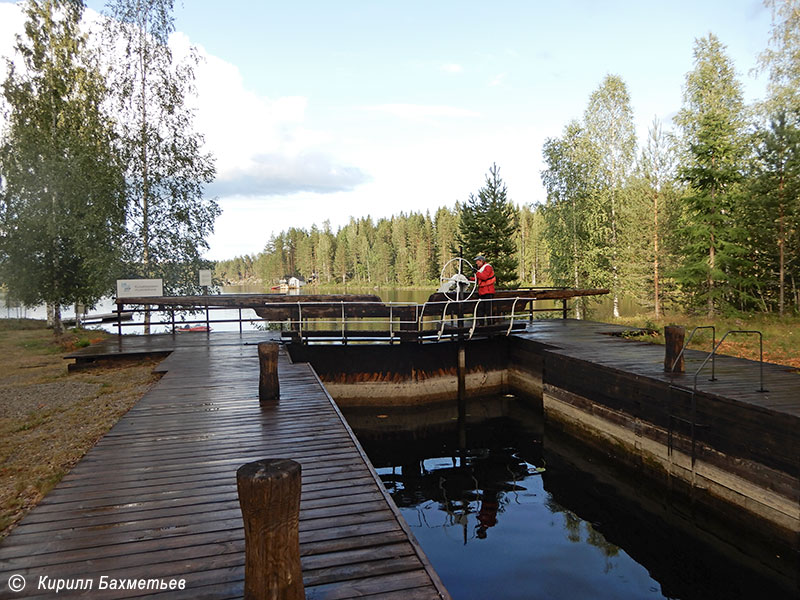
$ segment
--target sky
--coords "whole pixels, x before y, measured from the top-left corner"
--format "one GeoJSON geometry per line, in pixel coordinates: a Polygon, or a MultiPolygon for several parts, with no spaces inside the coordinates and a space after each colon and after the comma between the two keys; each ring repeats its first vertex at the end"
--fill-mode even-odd
{"type": "MultiPolygon", "coordinates": [[[[353,217],[379,218],[410,211],[431,211],[463,201],[482,187],[490,167],[495,163],[515,205],[544,202],[542,147],[547,138],[560,136],[567,122],[581,118],[592,94],[608,74],[619,75],[628,86],[640,141],[656,117],[667,130],[680,107],[686,74],[693,68],[694,41],[713,32],[725,45],[738,73],[747,103],[763,98],[767,75],[753,75],[758,55],[768,44],[772,17],[760,0],[473,0],[341,0],[249,1],[189,0],[175,3],[176,32],[170,42],[178,56],[194,45],[204,59],[197,69],[196,125],[216,159],[217,178],[205,191],[222,207],[206,257],[215,260],[261,252],[271,236],[291,227],[308,228],[328,221],[334,231],[353,217]]],[[[16,3],[0,1],[0,55],[11,55],[15,34],[22,32],[23,19],[16,3]]],[[[89,11],[102,11],[106,2],[88,0],[89,11]]]]}

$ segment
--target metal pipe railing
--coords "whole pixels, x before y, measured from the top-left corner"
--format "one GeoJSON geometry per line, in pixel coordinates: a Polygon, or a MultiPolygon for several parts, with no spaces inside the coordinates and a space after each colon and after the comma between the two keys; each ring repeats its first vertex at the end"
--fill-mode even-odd
{"type": "MultiPolygon", "coordinates": [[[[702,329],[712,329],[712,354],[716,343],[715,340],[716,331],[713,325],[707,326],[698,326],[693,329],[673,363],[670,372],[673,376],[675,368],[684,354],[696,331],[702,329]]],[[[712,373],[711,381],[716,381],[715,374],[715,362],[712,355],[712,373]]]]}
{"type": "MultiPolygon", "coordinates": [[[[534,299],[518,296],[509,298],[479,299],[457,302],[452,300],[440,301],[426,301],[422,305],[412,302],[362,302],[348,303],[343,301],[317,302],[288,301],[265,304],[262,308],[269,309],[289,308],[297,311],[297,318],[278,321],[272,321],[243,315],[241,307],[201,305],[190,307],[179,305],[146,305],[149,313],[162,313],[167,315],[167,320],[151,321],[150,327],[166,327],[174,333],[180,325],[204,325],[208,330],[214,323],[238,323],[240,334],[244,320],[252,322],[263,321],[285,324],[291,327],[296,324],[301,340],[315,330],[314,325],[335,324],[340,326],[342,343],[347,343],[348,322],[388,326],[389,341],[394,341],[396,327],[415,325],[418,332],[422,332],[425,324],[436,324],[438,330],[437,341],[445,335],[447,318],[451,318],[452,306],[457,305],[468,315],[473,313],[473,322],[469,332],[470,339],[477,330],[476,312],[479,306],[495,306],[499,303],[511,303],[510,326],[505,335],[509,335],[516,320],[516,312],[519,301],[530,302],[528,313],[532,316],[533,312],[560,312],[562,308],[533,308],[534,299]],[[379,306],[389,310],[389,318],[374,319],[356,316],[347,317],[347,304],[364,307],[379,306]],[[316,308],[329,308],[338,304],[341,309],[341,317],[333,320],[308,316],[316,308]],[[396,308],[415,306],[413,321],[396,317],[396,308]],[[222,310],[238,310],[237,318],[213,318],[213,312],[222,310]],[[176,315],[182,313],[203,315],[198,319],[178,319],[176,315]],[[441,316],[431,313],[438,310],[441,305],[441,316]]],[[[122,322],[121,314],[131,312],[131,307],[144,306],[139,304],[129,304],[119,303],[114,311],[118,316],[116,324],[117,332],[121,335],[124,327],[142,326],[141,322],[122,322]]],[[[494,317],[491,310],[489,315],[481,317],[490,323],[508,318],[508,312],[494,317]]]]}
{"type": "Polygon", "coordinates": [[[699,374],[709,360],[713,358],[727,337],[731,334],[755,334],[759,336],[759,357],[760,385],[757,391],[762,393],[768,391],[764,389],[763,378],[763,336],[760,331],[752,330],[731,330],[726,332],[709,355],[705,359],[696,371],[694,375],[693,394],[696,393],[697,385],[697,379],[699,374]]]}

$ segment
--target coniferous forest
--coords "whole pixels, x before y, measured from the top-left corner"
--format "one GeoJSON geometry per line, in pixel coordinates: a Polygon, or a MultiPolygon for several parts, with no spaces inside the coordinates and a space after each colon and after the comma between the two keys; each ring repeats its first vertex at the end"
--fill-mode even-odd
{"type": "Polygon", "coordinates": [[[437,284],[440,268],[464,246],[466,259],[476,252],[486,253],[491,262],[509,265],[500,282],[503,287],[552,285],[580,288],[609,287],[616,315],[620,297],[634,298],[659,316],[666,305],[709,316],[743,311],[785,314],[800,312],[800,9],[797,2],[765,0],[774,15],[771,44],[759,57],[760,72],[768,77],[766,98],[748,107],[743,100],[742,83],[722,41],[712,34],[695,41],[692,68],[685,76],[682,106],[671,124],[653,120],[645,141],[637,140],[631,101],[625,81],[617,75],[607,75],[588,99],[584,113],[564,125],[561,136],[547,139],[542,150],[545,166],[541,173],[547,201],[535,204],[519,203],[502,181],[501,165],[487,165],[486,185],[469,198],[431,213],[401,213],[388,218],[353,217],[334,232],[327,221],[308,230],[293,228],[273,236],[260,254],[217,262],[217,274],[222,280],[236,281],[254,278],[273,283],[286,275],[298,274],[324,284],[343,283],[374,286],[425,286],[437,284]],[[491,246],[502,238],[503,248],[491,246]]]}

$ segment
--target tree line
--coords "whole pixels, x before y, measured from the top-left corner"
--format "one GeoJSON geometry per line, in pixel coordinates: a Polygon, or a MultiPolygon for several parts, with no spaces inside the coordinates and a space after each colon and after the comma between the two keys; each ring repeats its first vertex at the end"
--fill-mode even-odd
{"type": "Polygon", "coordinates": [[[542,174],[548,201],[542,208],[550,256],[549,271],[554,283],[578,287],[599,286],[611,288],[616,316],[620,295],[631,295],[652,306],[657,317],[667,301],[709,316],[733,311],[800,312],[800,77],[800,10],[797,2],[769,2],[765,3],[773,9],[772,46],[760,56],[759,68],[769,74],[768,97],[749,107],[744,104],[741,83],[721,41],[713,33],[695,41],[693,69],[686,75],[681,108],[674,119],[674,131],[665,134],[661,123],[654,119],[643,147],[637,148],[629,97],[624,80],[609,74],[589,99],[583,117],[567,123],[560,137],[547,140],[543,149],[547,167],[542,174]]]}
{"type": "MultiPolygon", "coordinates": [[[[404,213],[374,222],[370,217],[355,219],[334,232],[327,222],[320,228],[292,229],[273,236],[260,254],[216,263],[218,276],[232,281],[254,276],[270,283],[288,274],[316,275],[319,281],[373,285],[432,285],[438,282],[438,272],[466,239],[467,259],[474,252],[486,253],[492,264],[509,262],[499,281],[501,285],[547,285],[610,289],[616,316],[621,296],[633,297],[659,317],[666,306],[709,314],[735,311],[800,312],[800,3],[795,0],[765,0],[773,15],[771,45],[759,56],[759,71],[768,75],[767,97],[750,107],[744,104],[741,84],[723,43],[713,33],[695,41],[693,69],[686,74],[682,105],[669,131],[655,118],[643,143],[637,145],[630,97],[623,78],[608,74],[589,98],[584,114],[566,124],[560,136],[547,139],[542,149],[545,166],[541,176],[548,197],[544,203],[514,207],[494,165],[489,171],[484,188],[465,202],[430,213],[404,213]],[[500,240],[507,246],[490,246],[500,240]]],[[[586,306],[579,300],[574,310],[580,318],[586,306]]]]}
{"type": "Polygon", "coordinates": [[[193,56],[182,62],[174,60],[167,41],[174,28],[172,0],[111,0],[104,15],[102,32],[92,39],[80,27],[85,7],[81,0],[29,0],[22,5],[26,18],[24,35],[16,36],[17,61],[8,60],[2,95],[6,126],[0,138],[0,280],[11,297],[27,305],[47,304],[56,335],[61,331],[60,306],[76,303],[90,306],[112,290],[116,278],[162,278],[166,294],[194,290],[197,270],[211,265],[201,258],[219,209],[215,201],[203,197],[203,188],[215,176],[214,158],[200,150],[203,140],[193,127],[193,114],[185,99],[193,94],[193,56]]]}
{"type": "MultiPolygon", "coordinates": [[[[492,212],[474,228],[464,227],[465,215],[487,216],[478,205],[471,210],[469,201],[449,207],[441,207],[433,213],[409,212],[375,220],[371,217],[351,218],[345,226],[332,230],[329,221],[309,229],[291,228],[272,236],[261,253],[215,262],[215,276],[222,281],[231,283],[253,280],[274,284],[287,276],[296,275],[325,284],[350,284],[358,286],[438,286],[441,268],[460,253],[470,262],[476,253],[486,253],[495,267],[500,285],[515,286],[521,281],[535,285],[547,284],[547,248],[541,233],[543,225],[542,216],[536,207],[515,208],[508,199],[502,202],[499,213],[492,212]],[[497,215],[498,226],[508,228],[507,235],[498,235],[484,228],[493,226],[492,215],[497,215]],[[504,264],[504,258],[509,259],[510,270],[504,264]]],[[[498,178],[487,177],[494,184],[503,185],[497,168],[498,178]]]]}

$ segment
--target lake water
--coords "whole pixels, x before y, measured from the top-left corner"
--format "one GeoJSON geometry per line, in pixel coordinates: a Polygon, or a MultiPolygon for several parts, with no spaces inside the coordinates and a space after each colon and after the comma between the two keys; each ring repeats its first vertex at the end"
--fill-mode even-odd
{"type": "Polygon", "coordinates": [[[678,502],[667,507],[662,493],[631,478],[604,461],[547,430],[539,413],[505,397],[470,403],[466,449],[458,449],[454,414],[431,418],[431,410],[345,410],[345,414],[412,531],[455,600],[514,599],[609,599],[678,598],[689,600],[748,598],[796,598],[780,577],[768,576],[769,548],[760,556],[730,556],[738,551],[735,530],[724,544],[709,543],[709,532],[698,531],[678,502]]]}

